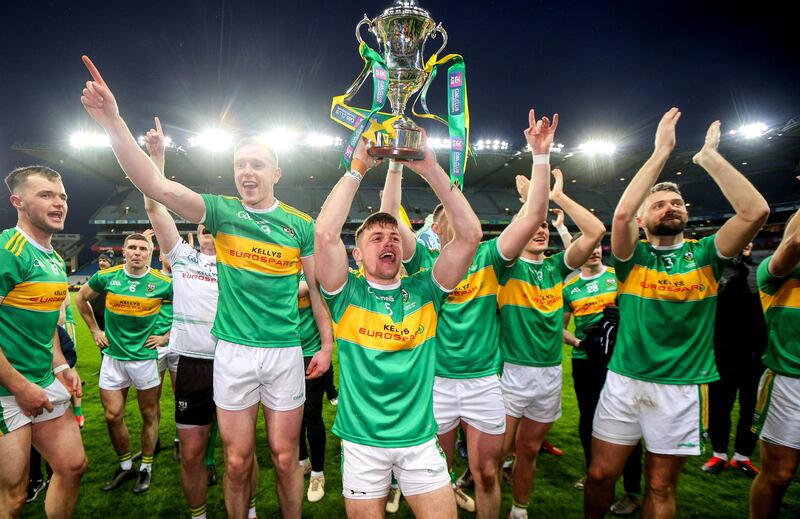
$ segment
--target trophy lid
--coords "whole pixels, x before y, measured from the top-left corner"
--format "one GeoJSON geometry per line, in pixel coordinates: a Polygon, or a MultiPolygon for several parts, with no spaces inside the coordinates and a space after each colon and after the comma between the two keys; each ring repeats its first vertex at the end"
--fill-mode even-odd
{"type": "Polygon", "coordinates": [[[415,15],[431,19],[431,17],[428,11],[422,8],[418,5],[416,0],[396,0],[394,4],[383,11],[379,17],[402,15],[415,15]]]}

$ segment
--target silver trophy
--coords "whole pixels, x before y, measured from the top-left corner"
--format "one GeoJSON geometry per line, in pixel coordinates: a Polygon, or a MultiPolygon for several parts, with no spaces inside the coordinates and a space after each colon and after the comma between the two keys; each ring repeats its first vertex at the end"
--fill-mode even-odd
{"type": "MultiPolygon", "coordinates": [[[[414,121],[404,115],[408,99],[422,87],[429,75],[424,68],[425,62],[423,55],[426,41],[429,37],[435,38],[437,33],[441,34],[443,41],[436,55],[440,54],[447,43],[447,34],[442,25],[435,22],[427,11],[418,6],[416,0],[396,0],[393,5],[371,20],[366,16],[357,24],[355,32],[359,43],[363,43],[361,36],[361,28],[366,25],[375,36],[382,49],[381,53],[388,70],[388,96],[393,114],[401,117],[392,123],[394,137],[382,132],[376,133],[376,142],[369,145],[368,152],[373,157],[418,160],[424,158],[424,150],[420,148],[421,130],[414,121]]],[[[356,93],[367,77],[365,73],[353,83],[346,93],[347,100],[356,93]]]]}

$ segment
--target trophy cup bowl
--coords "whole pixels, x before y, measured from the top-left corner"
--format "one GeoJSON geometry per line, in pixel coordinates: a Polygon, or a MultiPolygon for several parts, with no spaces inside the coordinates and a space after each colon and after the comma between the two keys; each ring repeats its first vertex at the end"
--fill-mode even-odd
{"type": "Polygon", "coordinates": [[[387,96],[390,102],[393,114],[400,117],[392,123],[394,136],[381,132],[376,133],[376,142],[368,145],[368,154],[373,157],[406,160],[421,160],[424,156],[425,151],[421,147],[421,131],[414,121],[404,115],[408,99],[422,87],[428,75],[424,68],[424,48],[428,37],[434,38],[437,33],[442,34],[443,42],[437,54],[441,53],[447,42],[447,34],[440,24],[436,24],[428,12],[417,5],[416,0],[396,0],[395,4],[384,11],[372,20],[365,15],[356,27],[356,36],[359,42],[363,42],[360,33],[361,26],[365,24],[378,40],[388,72],[388,89],[387,96]]]}

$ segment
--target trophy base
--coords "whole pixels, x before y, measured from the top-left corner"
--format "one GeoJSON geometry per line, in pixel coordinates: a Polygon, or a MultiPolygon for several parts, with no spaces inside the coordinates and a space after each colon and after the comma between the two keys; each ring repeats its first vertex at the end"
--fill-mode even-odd
{"type": "Polygon", "coordinates": [[[372,157],[377,158],[416,161],[424,159],[425,152],[423,149],[407,148],[399,148],[391,146],[368,146],[367,153],[372,157]]]}

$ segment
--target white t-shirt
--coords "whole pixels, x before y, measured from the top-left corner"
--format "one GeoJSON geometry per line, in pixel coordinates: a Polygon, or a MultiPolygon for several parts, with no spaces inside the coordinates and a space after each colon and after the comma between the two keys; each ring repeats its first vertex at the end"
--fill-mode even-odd
{"type": "Polygon", "coordinates": [[[216,256],[210,256],[197,252],[182,239],[166,256],[172,267],[173,287],[173,321],[169,344],[170,350],[185,356],[196,358],[213,359],[217,340],[211,333],[217,309],[218,293],[218,284],[216,256]]]}

